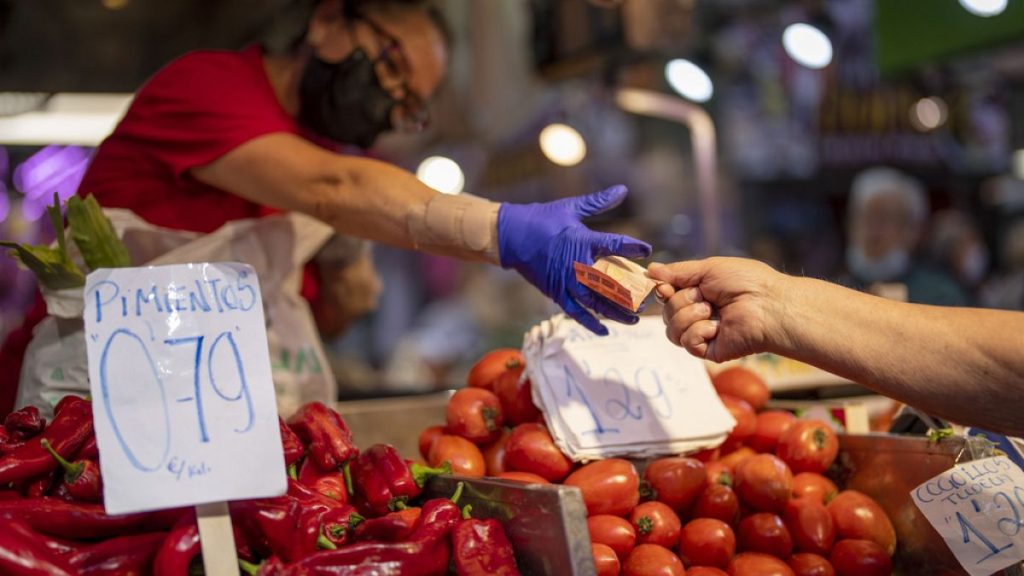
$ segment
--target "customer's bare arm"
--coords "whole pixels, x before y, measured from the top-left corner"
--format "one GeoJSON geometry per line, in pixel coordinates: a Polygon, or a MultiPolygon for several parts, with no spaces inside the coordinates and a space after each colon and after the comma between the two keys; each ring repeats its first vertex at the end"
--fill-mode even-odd
{"type": "Polygon", "coordinates": [[[650,268],[651,276],[671,284],[660,289],[663,296],[669,296],[665,311],[669,338],[696,354],[719,362],[754,352],[768,351],[803,361],[843,376],[930,413],[958,422],[1016,435],[1024,433],[1024,313],[976,309],[925,306],[895,302],[856,292],[819,280],[787,276],[751,259],[713,258],[650,268]]]}

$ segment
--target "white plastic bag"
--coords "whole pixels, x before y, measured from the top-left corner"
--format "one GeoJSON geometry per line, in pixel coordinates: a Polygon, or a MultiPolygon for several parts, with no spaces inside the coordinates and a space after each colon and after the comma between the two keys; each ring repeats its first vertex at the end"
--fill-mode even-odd
{"type": "MultiPolygon", "coordinates": [[[[323,348],[309,306],[299,293],[303,266],[333,234],[332,228],[310,217],[294,214],[230,222],[206,235],[152,226],[127,210],[106,209],[106,213],[128,248],[133,265],[140,266],[215,261],[239,261],[253,266],[259,277],[267,326],[267,335],[279,412],[290,415],[303,403],[316,400],[331,403],[337,398],[336,382],[323,348]]],[[[81,289],[44,293],[49,316],[36,327],[26,352],[19,383],[17,406],[34,405],[49,415],[56,402],[67,393],[87,394],[89,390],[86,350],[82,320],[83,302],[81,289]]]]}

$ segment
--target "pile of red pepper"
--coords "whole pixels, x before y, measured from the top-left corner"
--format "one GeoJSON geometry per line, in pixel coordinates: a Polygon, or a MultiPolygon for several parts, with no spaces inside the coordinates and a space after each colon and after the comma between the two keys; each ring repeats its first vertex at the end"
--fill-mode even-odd
{"type": "MultiPolygon", "coordinates": [[[[241,572],[269,576],[336,574],[425,575],[444,574],[501,576],[518,574],[511,545],[498,521],[469,519],[469,507],[459,509],[456,496],[418,502],[425,481],[433,475],[450,471],[450,467],[431,468],[402,459],[391,445],[377,444],[360,453],[341,415],[321,403],[309,403],[279,425],[289,477],[287,493],[279,497],[231,502],[230,507],[241,572]]],[[[101,475],[90,401],[69,395],[58,404],[49,426],[31,406],[10,414],[0,429],[0,531],[0,575],[130,575],[181,576],[202,573],[201,548],[193,509],[111,516],[104,513],[101,475]]]]}

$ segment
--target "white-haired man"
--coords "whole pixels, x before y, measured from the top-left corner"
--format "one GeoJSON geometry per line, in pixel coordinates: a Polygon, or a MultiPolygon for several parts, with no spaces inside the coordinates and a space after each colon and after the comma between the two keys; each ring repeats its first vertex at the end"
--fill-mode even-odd
{"type": "Polygon", "coordinates": [[[846,266],[848,275],[838,278],[839,283],[856,289],[915,303],[957,306],[968,305],[969,300],[963,288],[950,276],[915,259],[915,252],[925,231],[929,212],[929,202],[922,185],[915,179],[895,169],[880,167],[864,170],[854,178],[848,203],[846,266]]]}

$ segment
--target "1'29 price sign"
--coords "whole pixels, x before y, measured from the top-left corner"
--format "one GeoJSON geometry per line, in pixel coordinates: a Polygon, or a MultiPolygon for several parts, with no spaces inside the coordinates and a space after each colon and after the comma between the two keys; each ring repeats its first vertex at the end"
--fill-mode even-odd
{"type": "Polygon", "coordinates": [[[1005,455],[960,464],[920,485],[911,494],[914,502],[941,536],[965,569],[973,576],[987,576],[1024,559],[1024,472],[1005,455]]]}
{"type": "Polygon", "coordinates": [[[203,264],[98,270],[89,275],[85,289],[85,330],[94,416],[104,478],[105,503],[108,513],[123,513],[212,502],[271,496],[284,493],[286,483],[259,285],[251,266],[232,263],[203,264]]]}

